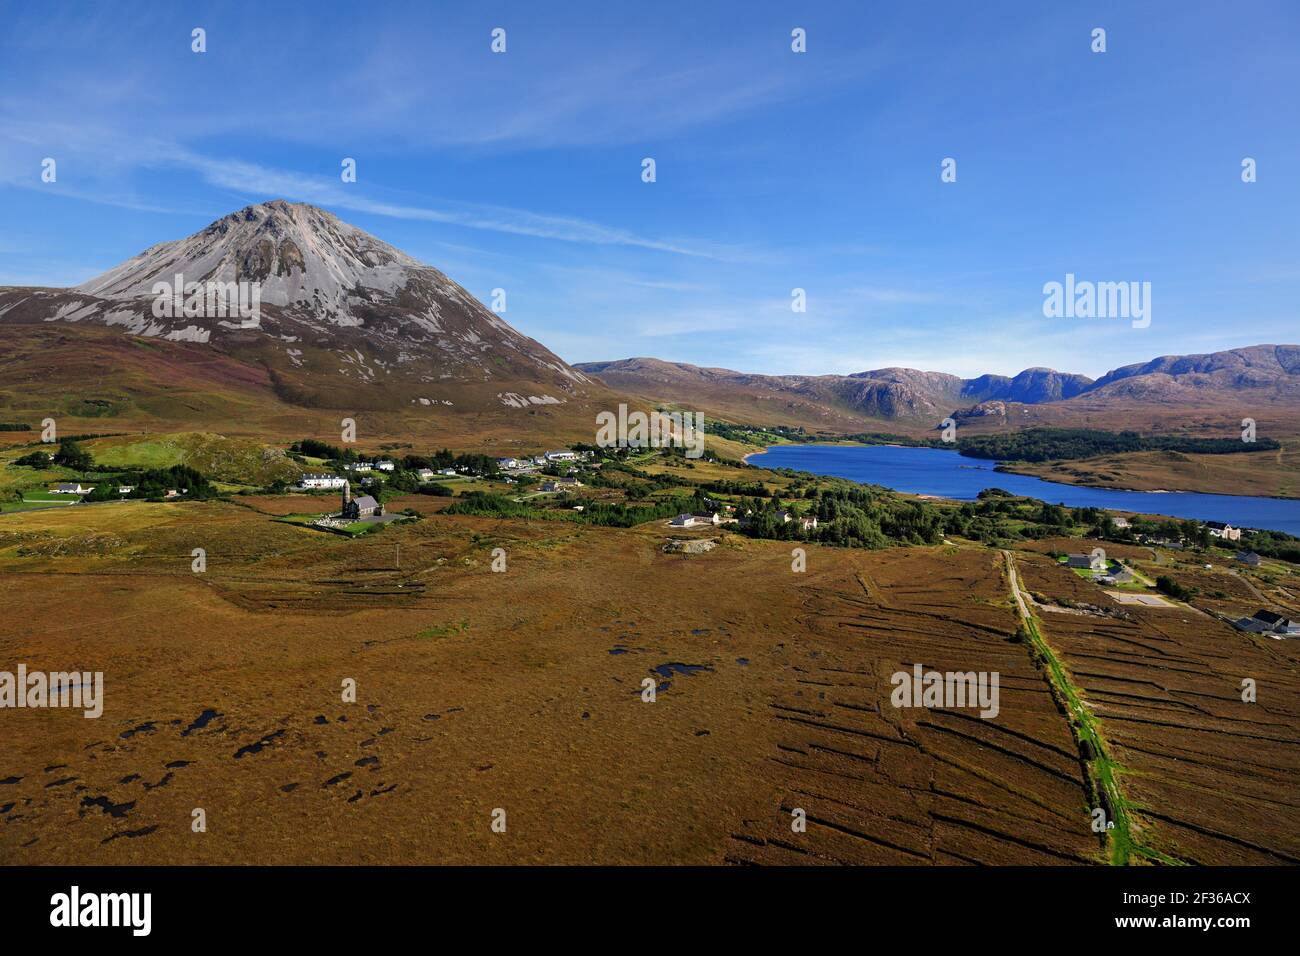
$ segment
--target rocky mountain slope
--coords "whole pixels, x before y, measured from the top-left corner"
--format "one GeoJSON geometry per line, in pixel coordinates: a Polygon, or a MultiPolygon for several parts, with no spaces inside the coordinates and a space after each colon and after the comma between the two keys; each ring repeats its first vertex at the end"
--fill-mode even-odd
{"type": "MultiPolygon", "coordinates": [[[[80,362],[104,341],[91,330],[105,328],[151,348],[177,391],[185,392],[190,369],[232,364],[241,371],[224,376],[235,386],[245,379],[268,387],[280,402],[304,408],[497,412],[517,415],[541,410],[562,415],[570,404],[586,420],[589,403],[609,404],[606,389],[515,329],[444,274],[319,208],[277,200],[248,206],[183,239],[156,245],[75,288],[0,288],[0,337],[11,342],[34,335],[33,326],[61,334],[45,344],[77,353],[80,362]],[[243,282],[245,314],[238,314],[233,284],[243,282]],[[261,298],[255,318],[248,318],[254,287],[261,298]],[[183,291],[179,297],[162,291],[176,285],[183,291]]],[[[38,356],[40,373],[12,358],[23,350],[16,348],[0,371],[0,395],[7,384],[39,390],[48,376],[60,377],[58,354],[38,356]]],[[[99,377],[117,386],[111,368],[99,377]]]]}

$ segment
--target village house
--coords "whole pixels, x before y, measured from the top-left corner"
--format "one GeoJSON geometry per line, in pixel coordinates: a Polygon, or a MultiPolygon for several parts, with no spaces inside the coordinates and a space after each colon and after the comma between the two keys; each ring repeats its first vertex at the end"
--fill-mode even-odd
{"type": "Polygon", "coordinates": [[[332,490],[341,489],[346,482],[344,478],[332,474],[322,473],[303,473],[300,480],[300,487],[307,489],[321,489],[332,490]]]}
{"type": "Polygon", "coordinates": [[[548,451],[544,456],[545,461],[553,462],[560,461],[574,461],[579,459],[578,453],[568,450],[548,451]]]}
{"type": "Polygon", "coordinates": [[[1259,567],[1261,563],[1261,557],[1252,551],[1240,551],[1234,556],[1234,560],[1252,567],[1259,567]]]}
{"type": "Polygon", "coordinates": [[[381,460],[375,463],[375,467],[379,470],[386,472],[394,472],[396,468],[396,464],[391,460],[381,460]]]}
{"type": "Polygon", "coordinates": [[[86,486],[77,481],[73,483],[59,483],[55,488],[51,489],[51,493],[63,494],[82,495],[87,494],[92,491],[94,486],[86,486]]]}
{"type": "Polygon", "coordinates": [[[425,467],[427,468],[420,468],[416,473],[419,481],[424,482],[432,482],[436,476],[434,471],[432,469],[425,467]]]}
{"type": "Polygon", "coordinates": [[[135,486],[123,485],[118,487],[118,493],[121,495],[126,495],[131,493],[135,490],[135,486]]]}
{"type": "Polygon", "coordinates": [[[1260,609],[1250,618],[1241,618],[1233,623],[1238,629],[1252,633],[1257,633],[1278,639],[1300,636],[1300,622],[1295,622],[1275,612],[1260,609]]]}
{"type": "Polygon", "coordinates": [[[583,487],[582,483],[578,479],[567,477],[560,477],[544,482],[541,490],[545,492],[550,492],[565,491],[583,487]]]}
{"type": "Polygon", "coordinates": [[[1120,529],[1129,529],[1131,526],[1129,519],[1121,516],[1116,516],[1112,518],[1112,522],[1115,528],[1120,529]]]}
{"type": "Polygon", "coordinates": [[[682,513],[671,519],[670,526],[686,528],[707,525],[712,525],[720,523],[720,516],[715,512],[710,513],[682,513]]]}
{"type": "Polygon", "coordinates": [[[1070,554],[1067,558],[1067,566],[1073,569],[1080,569],[1094,571],[1106,571],[1106,563],[1102,555],[1080,554],[1070,554]]]}
{"type": "Polygon", "coordinates": [[[799,519],[801,529],[805,531],[816,529],[818,526],[818,520],[816,516],[807,516],[799,519]]]}
{"type": "Polygon", "coordinates": [[[361,461],[345,464],[345,470],[356,472],[366,472],[373,471],[375,467],[374,462],[361,461]]]}
{"type": "Polygon", "coordinates": [[[439,470],[437,475],[451,477],[455,477],[457,474],[456,469],[448,467],[439,470]]]}
{"type": "Polygon", "coordinates": [[[1230,524],[1224,522],[1212,521],[1205,524],[1211,536],[1225,540],[1235,541],[1240,540],[1241,534],[1241,530],[1237,528],[1233,528],[1230,524]]]}
{"type": "Polygon", "coordinates": [[[501,470],[515,470],[523,467],[523,463],[519,459],[511,457],[505,457],[495,459],[497,467],[501,470]]]}
{"type": "Polygon", "coordinates": [[[788,523],[795,517],[794,513],[788,510],[783,509],[776,512],[775,517],[782,523],[788,523]]]}

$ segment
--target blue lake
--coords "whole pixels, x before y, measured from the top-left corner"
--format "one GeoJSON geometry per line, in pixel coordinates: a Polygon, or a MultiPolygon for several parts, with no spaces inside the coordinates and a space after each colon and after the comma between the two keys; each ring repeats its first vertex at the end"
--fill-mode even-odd
{"type": "Polygon", "coordinates": [[[995,462],[961,456],[957,452],[941,449],[886,446],[791,445],[772,446],[766,452],[747,456],[750,462],[761,467],[794,469],[884,486],[901,492],[972,501],[982,489],[997,487],[1006,491],[1072,507],[1092,507],[1182,518],[1225,521],[1237,527],[1250,527],[1281,531],[1300,537],[1300,501],[1254,497],[1178,492],[1143,492],[1093,488],[1045,481],[1034,477],[994,471],[995,462]]]}

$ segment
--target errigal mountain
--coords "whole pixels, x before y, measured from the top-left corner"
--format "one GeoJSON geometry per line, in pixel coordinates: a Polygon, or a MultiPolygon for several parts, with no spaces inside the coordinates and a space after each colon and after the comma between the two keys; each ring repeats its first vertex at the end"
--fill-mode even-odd
{"type": "Polygon", "coordinates": [[[0,333],[11,346],[0,374],[0,396],[10,389],[15,403],[55,387],[68,376],[90,375],[107,415],[146,405],[167,418],[158,390],[168,392],[183,412],[188,391],[210,391],[212,374],[236,391],[267,389],[274,400],[296,408],[400,410],[515,414],[543,411],[565,418],[590,420],[588,402],[609,405],[604,388],[510,325],[446,275],[323,210],[310,205],[277,200],[246,206],[184,239],[160,243],[74,288],[0,288],[0,333]],[[208,307],[191,310],[161,292],[162,287],[256,282],[261,309],[256,324],[235,314],[234,302],[221,314],[208,307]],[[132,357],[150,356],[142,369],[132,357]]]}

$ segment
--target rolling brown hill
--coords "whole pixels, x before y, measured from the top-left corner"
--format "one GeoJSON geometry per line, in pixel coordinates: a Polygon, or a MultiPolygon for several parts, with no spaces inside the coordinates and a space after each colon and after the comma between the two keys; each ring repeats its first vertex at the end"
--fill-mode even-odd
{"type": "Polygon", "coordinates": [[[653,401],[676,403],[740,423],[795,426],[834,432],[889,431],[928,435],[950,414],[973,432],[1050,425],[1150,431],[1239,429],[1241,418],[1252,417],[1281,434],[1300,435],[1300,345],[1262,345],[1202,355],[1167,356],[1112,371],[1100,379],[1043,368],[1030,368],[1013,377],[990,375],[967,379],[944,373],[890,367],[847,375],[796,376],[752,374],[644,358],[579,364],[575,367],[612,387],[653,401]]]}

